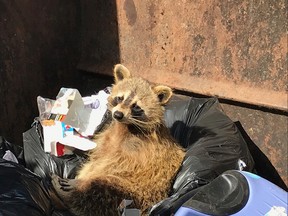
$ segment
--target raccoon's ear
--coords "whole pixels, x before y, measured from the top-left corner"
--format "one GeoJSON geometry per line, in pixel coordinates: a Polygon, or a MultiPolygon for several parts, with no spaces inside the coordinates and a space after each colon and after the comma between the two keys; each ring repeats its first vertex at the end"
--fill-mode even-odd
{"type": "Polygon", "coordinates": [[[152,89],[158,97],[159,101],[161,105],[165,105],[169,100],[171,97],[173,93],[171,88],[167,86],[159,85],[158,86],[154,86],[152,89]]]}
{"type": "Polygon", "coordinates": [[[117,64],[116,66],[115,64],[114,71],[114,75],[115,83],[117,83],[122,80],[126,78],[129,78],[131,76],[130,72],[126,67],[121,64],[117,64]]]}

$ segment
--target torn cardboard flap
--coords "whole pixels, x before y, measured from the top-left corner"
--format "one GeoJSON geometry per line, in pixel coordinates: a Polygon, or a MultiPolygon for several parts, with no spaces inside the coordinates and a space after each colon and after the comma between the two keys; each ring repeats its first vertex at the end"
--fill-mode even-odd
{"type": "Polygon", "coordinates": [[[39,114],[42,126],[43,126],[44,146],[45,152],[50,152],[53,154],[60,156],[57,150],[57,143],[76,148],[86,151],[96,147],[95,143],[88,138],[93,135],[97,127],[102,121],[104,115],[107,109],[107,101],[109,94],[107,91],[101,90],[98,94],[82,98],[82,97],[77,89],[67,88],[61,88],[55,100],[47,99],[38,96],[37,99],[39,114]],[[48,124],[46,120],[54,122],[48,124]],[[44,120],[46,123],[43,124],[44,120]]]}

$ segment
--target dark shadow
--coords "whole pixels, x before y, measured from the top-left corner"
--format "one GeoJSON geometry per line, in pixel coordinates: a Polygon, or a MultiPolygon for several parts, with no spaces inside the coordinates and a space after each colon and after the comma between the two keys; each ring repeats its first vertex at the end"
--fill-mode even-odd
{"type": "Polygon", "coordinates": [[[85,71],[80,71],[81,75],[78,83],[76,87],[78,89],[82,96],[85,96],[95,94],[104,89],[107,87],[111,86],[111,85],[114,81],[112,76],[97,74],[85,71]]]}
{"type": "Polygon", "coordinates": [[[197,142],[200,139],[204,137],[212,136],[212,137],[216,136],[216,133],[204,127],[195,126],[189,127],[183,122],[179,121],[175,121],[170,129],[170,132],[173,137],[182,147],[186,148],[191,146],[197,142]]]}
{"type": "Polygon", "coordinates": [[[220,104],[221,103],[224,103],[230,105],[241,107],[248,108],[246,109],[259,110],[265,112],[271,113],[274,114],[288,116],[288,112],[287,111],[273,108],[266,107],[260,106],[255,105],[242,102],[234,101],[226,99],[219,99],[220,104]]]}
{"type": "MultiPolygon", "coordinates": [[[[281,115],[288,116],[288,111],[267,107],[259,106],[252,104],[236,101],[231,100],[222,98],[217,98],[219,97],[215,96],[219,101],[221,103],[236,106],[254,110],[259,110],[265,112],[269,112],[269,113],[281,115]]],[[[189,92],[180,90],[175,90],[174,92],[178,94],[184,95],[192,97],[203,98],[210,98],[211,96],[189,92]]]]}
{"type": "Polygon", "coordinates": [[[103,74],[112,74],[112,70],[114,65],[120,62],[119,37],[118,29],[117,10],[116,1],[114,0],[96,1],[90,0],[81,1],[82,13],[81,17],[82,35],[81,40],[82,44],[81,49],[81,60],[78,65],[78,69],[85,71],[98,73],[103,74]]]}
{"type": "Polygon", "coordinates": [[[266,179],[270,181],[287,191],[288,189],[286,185],[275,168],[267,157],[251,139],[243,127],[240,122],[235,122],[235,123],[243,137],[247,144],[253,158],[254,159],[255,167],[257,174],[266,179]]]}

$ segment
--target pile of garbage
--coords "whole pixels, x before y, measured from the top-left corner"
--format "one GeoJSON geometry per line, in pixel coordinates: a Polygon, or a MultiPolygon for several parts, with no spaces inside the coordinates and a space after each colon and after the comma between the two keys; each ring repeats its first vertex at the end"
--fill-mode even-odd
{"type": "MultiPolygon", "coordinates": [[[[107,107],[107,101],[111,88],[107,87],[94,95],[82,97],[77,89],[67,88],[61,88],[55,100],[38,96],[37,101],[39,112],[39,116],[35,118],[31,128],[23,133],[23,148],[10,143],[0,136],[0,206],[0,215],[36,215],[71,216],[70,212],[55,210],[51,203],[49,191],[51,187],[51,172],[63,178],[73,179],[77,175],[77,171],[87,159],[87,152],[98,145],[93,140],[93,135],[101,131],[105,125],[111,121],[111,115],[107,107]]],[[[151,207],[150,215],[173,215],[188,196],[192,195],[196,190],[209,184],[226,171],[235,170],[257,173],[258,164],[261,168],[265,163],[265,173],[258,173],[263,176],[273,176],[268,163],[258,160],[254,160],[254,155],[260,155],[255,150],[255,144],[251,141],[246,133],[225,114],[216,98],[197,98],[185,96],[174,95],[165,108],[165,123],[174,139],[186,150],[186,156],[172,186],[170,196],[151,207]]],[[[126,208],[127,212],[132,209],[126,208]]]]}
{"type": "Polygon", "coordinates": [[[77,89],[67,88],[61,88],[55,100],[46,98],[39,96],[37,97],[37,101],[39,113],[39,120],[43,129],[44,151],[60,157],[65,154],[71,154],[75,148],[85,151],[92,149],[96,147],[96,143],[91,140],[94,133],[100,125],[107,110],[107,99],[111,89],[108,87],[100,91],[97,94],[85,97],[82,97],[77,89]]]}

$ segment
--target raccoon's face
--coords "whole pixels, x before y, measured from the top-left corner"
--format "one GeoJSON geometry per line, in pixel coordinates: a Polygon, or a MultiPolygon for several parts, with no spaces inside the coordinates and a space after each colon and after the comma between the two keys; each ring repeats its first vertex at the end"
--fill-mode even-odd
{"type": "Polygon", "coordinates": [[[109,108],[112,114],[113,119],[120,122],[127,124],[131,124],[136,125],[142,128],[148,126],[148,124],[154,124],[158,122],[162,119],[163,114],[163,110],[162,106],[158,102],[157,96],[152,90],[148,82],[139,78],[129,78],[131,79],[126,79],[113,86],[109,100],[109,108]]]}
{"type": "Polygon", "coordinates": [[[129,70],[122,65],[116,65],[114,72],[115,80],[115,84],[112,89],[110,96],[108,99],[108,106],[112,114],[113,119],[124,124],[133,125],[140,129],[150,129],[154,127],[163,121],[163,115],[164,111],[163,106],[168,101],[172,94],[171,88],[164,86],[153,86],[147,81],[141,78],[131,77],[129,70]]]}

